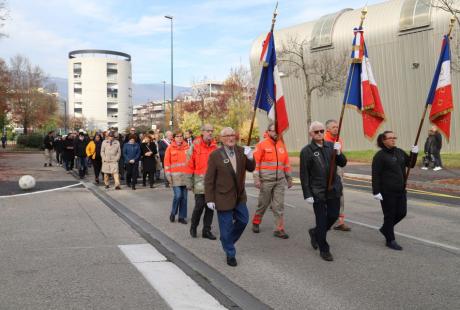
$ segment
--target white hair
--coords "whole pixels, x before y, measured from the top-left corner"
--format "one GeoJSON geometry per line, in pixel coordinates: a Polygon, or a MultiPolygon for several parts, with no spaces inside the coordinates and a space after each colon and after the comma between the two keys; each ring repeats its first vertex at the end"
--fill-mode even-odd
{"type": "Polygon", "coordinates": [[[230,127],[226,127],[222,129],[220,133],[221,136],[223,136],[227,134],[235,134],[235,132],[233,128],[230,127]]]}
{"type": "Polygon", "coordinates": [[[311,132],[315,130],[318,130],[315,128],[320,127],[324,128],[324,124],[318,121],[313,121],[310,126],[309,128],[309,132],[311,132]]]}

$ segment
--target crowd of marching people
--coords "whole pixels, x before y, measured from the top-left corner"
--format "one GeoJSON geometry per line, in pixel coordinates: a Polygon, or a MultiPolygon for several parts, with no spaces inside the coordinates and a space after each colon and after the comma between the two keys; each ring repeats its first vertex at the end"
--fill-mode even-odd
{"type": "MultiPolygon", "coordinates": [[[[237,266],[235,245],[247,225],[251,221],[253,233],[260,233],[260,226],[267,208],[272,211],[274,218],[273,236],[282,239],[290,238],[285,228],[284,211],[284,191],[294,185],[288,152],[282,138],[278,136],[275,124],[269,124],[262,140],[253,149],[248,146],[238,146],[235,129],[226,127],[219,134],[219,144],[216,140],[213,125],[204,124],[199,137],[194,137],[191,131],[167,131],[161,138],[158,130],[137,134],[134,127],[125,135],[111,130],[90,135],[83,130],[54,138],[54,132],[49,132],[44,141],[45,166],[52,166],[54,150],[55,161],[69,173],[75,168],[81,180],[88,175],[88,169],[92,167],[94,171],[94,182],[99,185],[101,175],[106,189],[110,188],[112,178],[115,190],[121,190],[120,180],[125,180],[126,187],[136,191],[138,179],[142,179],[142,186],[152,188],[159,182],[172,190],[172,200],[169,221],[188,225],[188,190],[194,193],[194,207],[190,220],[190,234],[192,238],[198,238],[198,227],[203,216],[201,237],[211,240],[217,239],[211,230],[215,210],[217,215],[221,243],[229,266],[237,266]],[[246,203],[245,177],[248,171],[253,173],[254,185],[259,191],[257,208],[251,220],[246,203]]],[[[325,125],[315,120],[309,128],[310,143],[300,151],[300,184],[306,203],[312,205],[315,215],[315,226],[308,230],[311,246],[319,250],[321,258],[327,261],[334,260],[327,240],[327,231],[331,229],[347,232],[352,229],[345,224],[342,177],[347,160],[343,152],[344,143],[342,139],[337,139],[338,123],[334,120],[328,120],[325,125]]],[[[374,199],[380,202],[384,217],[380,231],[385,238],[386,246],[394,250],[403,250],[395,239],[394,226],[404,218],[407,212],[406,181],[405,177],[406,169],[415,165],[419,147],[413,145],[410,156],[396,146],[396,135],[391,131],[386,131],[378,136],[377,143],[380,150],[375,154],[372,165],[372,186],[374,199]]]]}

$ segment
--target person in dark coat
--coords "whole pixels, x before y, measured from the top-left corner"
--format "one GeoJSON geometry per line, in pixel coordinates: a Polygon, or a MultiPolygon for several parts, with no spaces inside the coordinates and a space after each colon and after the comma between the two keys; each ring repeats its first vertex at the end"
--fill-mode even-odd
{"type": "Polygon", "coordinates": [[[127,186],[132,188],[134,190],[136,189],[135,186],[137,182],[138,168],[139,164],[139,160],[141,156],[141,152],[139,144],[136,141],[136,135],[129,135],[129,142],[124,144],[123,149],[123,157],[125,162],[126,168],[126,178],[127,186]]]}
{"type": "Polygon", "coordinates": [[[58,134],[54,141],[53,147],[55,152],[56,160],[58,166],[62,166],[63,162],[63,143],[62,136],[58,134]]]}
{"type": "Polygon", "coordinates": [[[70,135],[64,137],[63,144],[63,158],[66,171],[69,172],[73,169],[74,155],[74,138],[72,133],[68,134],[70,135]]]}
{"type": "Polygon", "coordinates": [[[214,210],[216,209],[219,224],[221,244],[227,257],[227,264],[233,267],[237,266],[235,244],[239,239],[243,232],[249,220],[249,215],[246,203],[247,199],[245,188],[245,177],[247,171],[251,172],[255,170],[255,162],[252,151],[249,147],[243,147],[236,145],[236,137],[235,132],[231,127],[227,127],[221,130],[220,135],[224,145],[219,149],[214,150],[210,155],[208,161],[208,167],[206,172],[204,181],[205,187],[205,199],[207,208],[214,210]]]}
{"type": "MultiPolygon", "coordinates": [[[[173,133],[170,131],[166,131],[165,136],[164,138],[159,141],[158,142],[158,150],[160,158],[163,167],[164,169],[164,162],[165,154],[166,150],[168,147],[172,142],[173,137],[173,133]]],[[[165,186],[168,187],[169,187],[169,183],[166,177],[166,173],[165,176],[165,186]]]]}
{"type": "Polygon", "coordinates": [[[396,135],[391,131],[385,131],[377,137],[377,144],[381,149],[374,155],[372,165],[372,187],[374,199],[380,201],[384,217],[384,221],[382,226],[379,230],[386,239],[386,246],[394,250],[402,250],[402,247],[395,241],[394,226],[397,224],[406,216],[407,212],[406,184],[405,177],[407,167],[414,168],[417,158],[418,146],[412,146],[411,151],[413,155],[409,156],[401,149],[396,147],[396,135]]]}
{"type": "Polygon", "coordinates": [[[311,244],[314,249],[320,248],[320,256],[326,261],[333,261],[333,257],[326,239],[328,231],[337,220],[339,216],[340,206],[340,199],[343,189],[341,179],[337,174],[337,166],[345,168],[347,161],[346,157],[341,153],[341,146],[340,142],[331,143],[324,140],[325,127],[321,122],[313,121],[309,129],[309,133],[311,138],[311,143],[306,146],[301,150],[300,157],[300,178],[304,198],[306,202],[313,205],[316,223],[316,227],[309,230],[309,234],[311,239],[311,244]],[[336,161],[333,167],[333,177],[330,191],[328,185],[332,155],[336,151],[336,161]]]}
{"type": "Polygon", "coordinates": [[[86,159],[87,159],[86,149],[87,145],[87,141],[85,140],[85,136],[83,132],[80,132],[75,142],[75,158],[78,160],[79,164],[78,168],[79,172],[79,175],[80,179],[83,179],[87,172],[87,163],[86,159]]]}
{"type": "Polygon", "coordinates": [[[44,154],[45,160],[44,167],[48,167],[47,166],[51,167],[52,165],[52,161],[54,146],[53,147],[54,141],[54,135],[53,137],[54,131],[50,131],[45,137],[44,140],[43,145],[44,143],[44,154]]]}
{"type": "Polygon", "coordinates": [[[141,145],[142,162],[143,172],[143,186],[146,186],[146,179],[148,174],[150,188],[153,188],[154,181],[156,168],[156,159],[157,151],[156,144],[151,141],[151,136],[145,134],[144,141],[141,145]]]}
{"type": "Polygon", "coordinates": [[[432,161],[434,162],[434,166],[433,171],[437,171],[442,170],[442,165],[440,153],[442,146],[442,137],[438,130],[436,126],[432,126],[430,130],[424,146],[425,158],[422,169],[427,170],[430,163],[432,161]]]}
{"type": "Polygon", "coordinates": [[[7,140],[7,139],[6,135],[2,135],[1,140],[2,144],[2,148],[6,148],[7,140]]]}

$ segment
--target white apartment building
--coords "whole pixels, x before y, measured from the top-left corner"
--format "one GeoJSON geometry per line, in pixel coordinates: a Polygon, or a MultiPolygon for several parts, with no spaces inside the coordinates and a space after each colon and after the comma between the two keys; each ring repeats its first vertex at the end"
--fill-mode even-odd
{"type": "Polygon", "coordinates": [[[152,129],[160,129],[164,128],[165,116],[165,103],[162,101],[152,101],[147,103],[133,108],[133,127],[137,127],[144,126],[148,127],[152,129]]]}
{"type": "Polygon", "coordinates": [[[132,85],[131,56],[120,52],[104,50],[77,50],[69,53],[68,70],[68,107],[67,112],[69,117],[84,117],[86,127],[91,130],[96,129],[104,130],[111,127],[115,127],[121,130],[125,129],[132,124],[132,85]]]}

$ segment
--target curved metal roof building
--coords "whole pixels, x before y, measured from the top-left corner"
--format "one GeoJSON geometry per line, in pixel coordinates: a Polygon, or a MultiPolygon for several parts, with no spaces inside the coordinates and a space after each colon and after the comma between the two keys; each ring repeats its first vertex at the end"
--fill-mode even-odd
{"type": "MultiPolygon", "coordinates": [[[[428,0],[392,0],[367,7],[368,11],[364,24],[364,35],[374,75],[379,89],[387,120],[382,126],[380,130],[389,129],[395,131],[399,138],[398,145],[406,150],[413,144],[440,52],[443,35],[448,32],[450,15],[444,11],[430,7],[428,0]]],[[[353,28],[359,26],[361,10],[346,9],[324,16],[317,20],[275,31],[277,53],[290,37],[295,37],[308,42],[304,50],[306,59],[320,55],[339,55],[345,53],[350,54],[353,35],[353,28]]],[[[298,151],[307,143],[308,135],[305,99],[305,83],[301,75],[288,74],[281,78],[289,116],[290,127],[284,138],[290,151],[298,151]]],[[[346,150],[362,150],[375,148],[375,141],[369,141],[364,138],[361,117],[357,112],[346,109],[342,133],[346,150]]],[[[329,119],[335,119],[339,117],[344,91],[328,96],[320,96],[313,91],[312,98],[312,119],[324,122],[329,119]]],[[[452,71],[452,80],[454,103],[454,110],[452,117],[451,140],[444,142],[442,151],[460,151],[460,72],[452,71]]],[[[261,67],[259,60],[262,44],[266,34],[262,34],[253,44],[250,55],[251,70],[255,85],[258,84],[261,67]]],[[[460,44],[458,26],[454,28],[451,46],[453,62],[459,63],[460,44]]],[[[423,146],[430,124],[427,114],[418,145],[423,146]]],[[[259,112],[258,119],[263,133],[267,120],[265,113],[259,112]]],[[[281,67],[280,71],[289,72],[289,68],[281,67]]]]}

